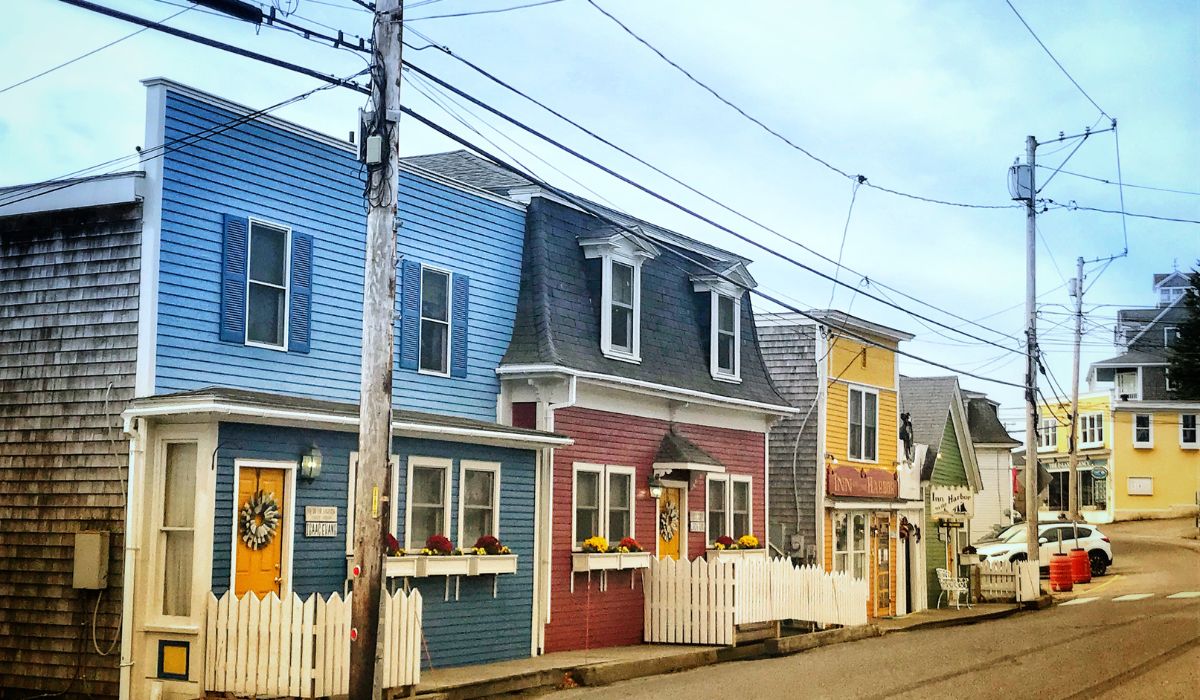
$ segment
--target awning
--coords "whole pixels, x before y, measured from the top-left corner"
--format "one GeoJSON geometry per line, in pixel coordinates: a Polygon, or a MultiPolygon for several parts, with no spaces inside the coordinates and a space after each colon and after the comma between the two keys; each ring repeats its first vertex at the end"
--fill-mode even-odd
{"type": "Polygon", "coordinates": [[[722,463],[686,438],[676,432],[673,426],[664,436],[661,442],[652,467],[653,473],[660,476],[669,472],[679,470],[686,470],[698,472],[725,473],[725,467],[722,463]]]}

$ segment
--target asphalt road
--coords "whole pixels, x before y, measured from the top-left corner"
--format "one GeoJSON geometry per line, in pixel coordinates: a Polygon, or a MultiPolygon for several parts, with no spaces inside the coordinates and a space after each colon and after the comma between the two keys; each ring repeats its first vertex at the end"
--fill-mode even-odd
{"type": "Polygon", "coordinates": [[[709,698],[964,698],[1200,698],[1200,544],[1185,545],[1178,537],[1182,522],[1135,523],[1101,527],[1113,540],[1115,565],[1106,576],[1076,590],[1072,603],[968,626],[901,632],[859,642],[830,646],[790,657],[715,665],[677,674],[640,679],[594,689],[578,689],[555,695],[568,698],[676,698],[694,700],[709,698]],[[1172,599],[1166,596],[1195,591],[1198,596],[1172,599]],[[1149,597],[1117,601],[1116,597],[1145,594],[1149,597]]]}

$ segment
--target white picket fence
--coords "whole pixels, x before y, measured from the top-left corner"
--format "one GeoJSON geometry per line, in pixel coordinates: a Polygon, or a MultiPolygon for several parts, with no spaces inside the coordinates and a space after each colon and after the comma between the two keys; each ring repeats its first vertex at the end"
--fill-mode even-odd
{"type": "Polygon", "coordinates": [[[790,619],[821,624],[860,625],[867,623],[868,586],[866,582],[843,573],[830,574],[814,566],[795,567],[786,559],[740,561],[736,563],[709,562],[698,559],[691,562],[668,559],[654,561],[644,573],[644,638],[646,642],[723,645],[734,644],[737,625],[790,619]]]}
{"type": "Polygon", "coordinates": [[[1036,565],[1025,562],[984,561],[978,565],[979,587],[979,599],[985,602],[1020,602],[1035,599],[1040,593],[1036,565]]]}
{"type": "MultiPolygon", "coordinates": [[[[303,600],[294,594],[283,600],[273,593],[260,600],[254,593],[238,597],[227,591],[220,599],[209,593],[207,611],[207,630],[204,663],[204,690],[216,692],[229,692],[242,696],[285,696],[312,698],[347,693],[349,688],[350,626],[352,592],[344,600],[336,593],[326,599],[314,594],[303,600]]],[[[384,645],[383,678],[386,689],[419,683],[422,603],[419,591],[410,592],[385,593],[383,623],[380,630],[384,645]]]]}

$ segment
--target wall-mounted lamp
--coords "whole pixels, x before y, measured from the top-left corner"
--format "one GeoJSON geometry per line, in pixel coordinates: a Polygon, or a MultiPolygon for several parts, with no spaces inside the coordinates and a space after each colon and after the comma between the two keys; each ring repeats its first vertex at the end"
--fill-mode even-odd
{"type": "Polygon", "coordinates": [[[302,456],[301,461],[301,477],[309,481],[315,480],[320,474],[322,465],[322,454],[319,448],[314,443],[309,451],[302,456]]]}
{"type": "Polygon", "coordinates": [[[649,494],[652,498],[657,499],[661,497],[664,491],[664,487],[658,475],[652,473],[648,479],[648,488],[649,494]]]}

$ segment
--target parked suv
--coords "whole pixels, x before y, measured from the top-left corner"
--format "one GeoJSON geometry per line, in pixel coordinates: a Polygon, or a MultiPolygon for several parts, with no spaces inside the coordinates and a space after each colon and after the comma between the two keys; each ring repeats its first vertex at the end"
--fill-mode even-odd
{"type": "MultiPolygon", "coordinates": [[[[1074,526],[1068,523],[1039,524],[1039,563],[1046,569],[1052,555],[1061,551],[1065,553],[1076,547],[1084,549],[1088,553],[1093,576],[1102,576],[1113,562],[1110,540],[1094,526],[1082,524],[1074,526]]],[[[980,542],[977,548],[981,560],[1021,561],[1027,559],[1026,526],[1021,522],[1001,531],[994,540],[980,542]]]]}

